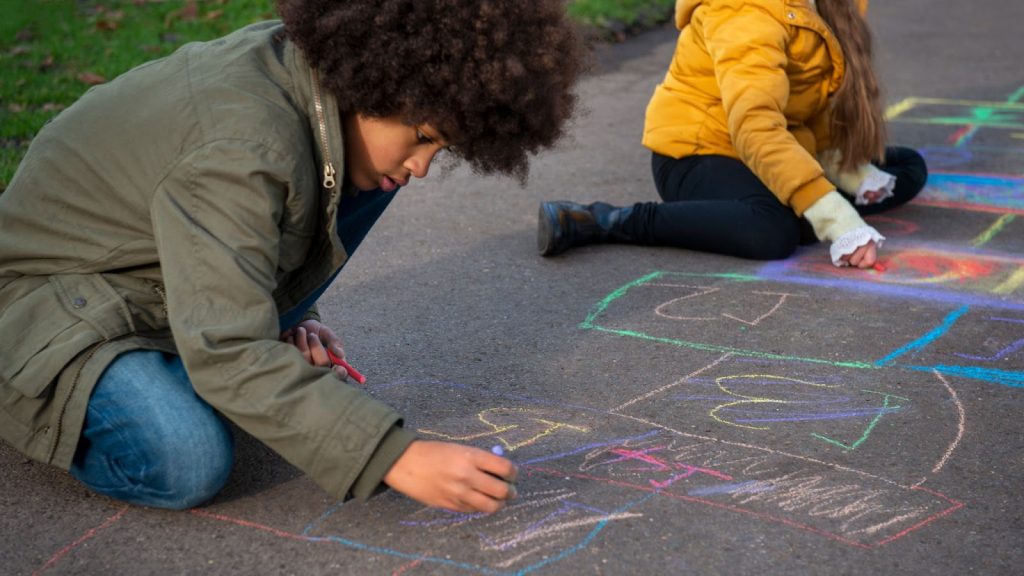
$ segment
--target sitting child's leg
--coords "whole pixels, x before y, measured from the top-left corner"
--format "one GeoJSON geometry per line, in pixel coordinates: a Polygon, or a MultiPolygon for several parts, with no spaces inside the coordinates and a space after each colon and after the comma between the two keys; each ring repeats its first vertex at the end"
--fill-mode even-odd
{"type": "Polygon", "coordinates": [[[675,247],[760,260],[781,259],[791,255],[800,241],[800,221],[791,210],[783,205],[741,161],[722,156],[693,156],[677,159],[653,154],[652,169],[657,190],[664,202],[646,202],[624,207],[615,207],[601,202],[585,205],[562,201],[542,203],[539,214],[538,249],[543,256],[555,255],[572,247],[609,242],[675,247]]]}
{"type": "Polygon", "coordinates": [[[649,222],[656,244],[730,255],[759,260],[782,259],[792,254],[800,239],[799,220],[789,208],[783,205],[761,181],[740,160],[718,155],[692,156],[677,159],[655,154],[652,158],[652,170],[656,187],[664,203],[656,204],[649,222]]]}
{"type": "Polygon", "coordinates": [[[107,368],[90,397],[83,433],[70,471],[73,476],[94,491],[116,499],[139,505],[175,509],[186,509],[202,503],[213,497],[227,481],[233,460],[233,440],[230,428],[220,415],[196,395],[179,357],[154,351],[135,351],[122,354],[107,368]]]}

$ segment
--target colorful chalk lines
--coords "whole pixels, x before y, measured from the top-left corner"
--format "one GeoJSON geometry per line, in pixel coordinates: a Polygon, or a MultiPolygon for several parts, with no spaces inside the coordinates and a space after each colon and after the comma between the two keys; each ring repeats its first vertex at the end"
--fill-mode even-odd
{"type": "MultiPolygon", "coordinates": [[[[336,549],[349,569],[377,573],[525,574],[568,565],[602,537],[627,538],[637,524],[679,517],[793,533],[793,542],[821,541],[856,549],[874,549],[933,526],[963,507],[965,503],[928,485],[956,456],[969,419],[956,389],[964,385],[996,387],[1011,395],[1024,385],[1024,260],[1021,256],[1024,203],[1024,176],[1005,172],[1005,166],[1024,166],[1024,87],[1001,103],[910,98],[889,109],[890,122],[912,127],[920,142],[901,142],[925,153],[931,170],[928,186],[910,206],[868,220],[887,236],[884,272],[839,270],[825,262],[819,247],[747,273],[696,274],[656,270],[609,290],[580,325],[583,334],[645,350],[676,368],[675,376],[643,380],[644,390],[606,407],[508,394],[454,382],[402,381],[371,387],[372,393],[415,419],[409,422],[422,437],[460,441],[486,449],[498,445],[521,467],[520,498],[496,515],[458,514],[424,508],[392,492],[376,497],[367,506],[335,505],[291,528],[261,521],[258,513],[235,515],[218,506],[192,511],[197,521],[336,549]],[[917,425],[932,422],[926,433],[917,425]]],[[[631,540],[631,554],[643,554],[645,543],[631,540]]],[[[96,530],[121,520],[124,508],[96,530]]]]}
{"type": "MultiPolygon", "coordinates": [[[[924,486],[925,478],[902,479],[852,466],[869,436],[874,450],[896,439],[905,419],[917,416],[937,392],[955,399],[955,393],[932,375],[917,375],[908,396],[892,392],[893,384],[878,378],[863,378],[863,369],[832,370],[829,379],[800,374],[800,363],[755,360],[731,353],[715,354],[707,364],[610,409],[501,393],[450,382],[402,381],[374,387],[373,394],[400,408],[417,406],[417,431],[422,437],[455,441],[487,448],[498,445],[520,466],[519,497],[497,515],[463,514],[425,508],[391,492],[377,497],[367,506],[335,505],[297,531],[290,531],[206,509],[192,511],[198,517],[293,540],[336,545],[367,556],[346,557],[348,566],[369,562],[381,571],[442,573],[527,574],[572,559],[606,531],[625,539],[634,525],[672,518],[713,516],[728,526],[737,521],[776,528],[854,548],[869,549],[885,545],[955,512],[963,503],[924,486]],[[818,433],[818,448],[772,449],[771,433],[792,434],[794,426],[818,433]],[[688,431],[702,413],[701,428],[717,424],[712,434],[688,431]],[[755,441],[744,438],[751,429],[769,434],[755,441]],[[445,402],[424,406],[423,397],[445,398],[445,402]],[[893,420],[877,432],[879,418],[893,420]]],[[[898,466],[940,469],[959,440],[955,424],[927,458],[898,466]]],[[[644,542],[632,542],[631,553],[642,553],[644,542]]]]}

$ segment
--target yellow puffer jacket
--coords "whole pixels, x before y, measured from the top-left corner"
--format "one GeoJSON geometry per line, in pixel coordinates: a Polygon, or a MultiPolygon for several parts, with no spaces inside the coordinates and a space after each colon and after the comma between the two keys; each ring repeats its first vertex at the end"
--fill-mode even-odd
{"type": "MultiPolygon", "coordinates": [[[[742,160],[783,203],[800,215],[823,196],[837,187],[826,178],[816,155],[829,147],[828,99],[841,85],[845,66],[839,43],[808,0],[677,0],[676,25],[681,31],[671,66],[662,83],[658,85],[647,108],[643,144],[655,152],[677,158],[692,155],[724,155],[742,160]]],[[[857,0],[862,13],[867,9],[867,0],[857,0]]]]}

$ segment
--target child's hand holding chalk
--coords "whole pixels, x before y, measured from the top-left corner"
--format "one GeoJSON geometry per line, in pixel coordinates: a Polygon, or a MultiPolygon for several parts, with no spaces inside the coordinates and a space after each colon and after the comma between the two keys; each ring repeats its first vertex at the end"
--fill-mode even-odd
{"type": "MultiPolygon", "coordinates": [[[[333,331],[318,321],[313,319],[304,321],[298,325],[282,332],[280,336],[280,340],[297,347],[307,361],[316,366],[331,367],[340,367],[359,384],[365,384],[366,378],[357,370],[345,361],[342,355],[341,340],[335,335],[333,331]]],[[[341,372],[334,370],[340,376],[341,372]]]]}
{"type": "Polygon", "coordinates": [[[327,353],[332,363],[345,369],[348,375],[361,385],[366,383],[366,378],[362,374],[340,357],[328,348],[327,349],[327,353]]]}
{"type": "Polygon", "coordinates": [[[474,512],[495,513],[518,496],[515,484],[518,474],[516,464],[485,449],[453,443],[417,439],[413,441],[399,457],[385,475],[384,482],[392,488],[424,504],[459,512],[474,512]]]}

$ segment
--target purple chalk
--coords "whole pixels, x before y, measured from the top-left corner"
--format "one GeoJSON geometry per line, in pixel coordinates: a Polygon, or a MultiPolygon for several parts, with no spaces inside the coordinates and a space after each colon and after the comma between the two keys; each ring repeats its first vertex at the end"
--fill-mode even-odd
{"type": "Polygon", "coordinates": [[[493,453],[499,456],[503,456],[504,455],[504,451],[500,445],[496,445],[491,448],[492,453],[493,453]]]}

